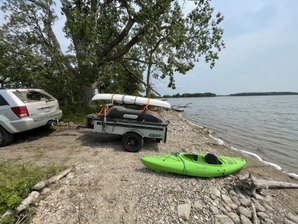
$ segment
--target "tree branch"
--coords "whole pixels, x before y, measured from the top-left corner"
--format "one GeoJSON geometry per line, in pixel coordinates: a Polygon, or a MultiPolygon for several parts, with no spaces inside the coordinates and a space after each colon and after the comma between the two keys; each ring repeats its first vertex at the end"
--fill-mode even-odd
{"type": "MultiPolygon", "coordinates": [[[[47,5],[44,1],[28,0],[30,2],[41,8],[45,11],[45,17],[43,20],[45,30],[49,39],[52,44],[52,46],[51,47],[49,41],[45,38],[42,32],[41,28],[38,23],[38,21],[35,22],[36,27],[39,31],[40,32],[40,36],[42,39],[44,43],[48,47],[52,54],[52,59],[54,59],[54,54],[57,53],[60,57],[64,57],[65,59],[63,52],[62,52],[60,44],[52,28],[52,24],[54,20],[54,17],[51,10],[49,5],[47,5]]],[[[74,74],[74,70],[69,61],[63,61],[64,66],[70,71],[70,74],[74,74]]]]}
{"type": "MultiPolygon", "coordinates": [[[[146,88],[147,85],[144,81],[139,78],[128,68],[127,67],[123,62],[119,62],[124,69],[132,75],[140,82],[144,85],[145,85],[146,88]]],[[[149,88],[159,96],[161,96],[161,94],[160,94],[150,86],[149,88]]]]}
{"type": "Polygon", "coordinates": [[[298,189],[298,184],[286,182],[278,181],[272,181],[260,179],[258,179],[255,177],[250,173],[248,177],[244,179],[241,179],[242,183],[241,184],[242,186],[251,190],[253,196],[254,195],[255,197],[256,193],[256,190],[265,189],[280,189],[285,188],[287,189],[294,188],[298,189]]]}
{"type": "Polygon", "coordinates": [[[106,57],[104,61],[107,62],[113,61],[120,58],[126,54],[139,40],[140,37],[145,34],[146,30],[146,27],[143,27],[129,42],[119,51],[117,53],[106,57]]]}
{"type": "Polygon", "coordinates": [[[135,22],[134,20],[130,18],[127,23],[123,30],[121,32],[115,39],[110,42],[107,47],[100,52],[99,55],[104,57],[104,56],[109,54],[113,48],[121,42],[127,35],[131,29],[135,22]]]}
{"type": "Polygon", "coordinates": [[[33,0],[27,0],[30,2],[36,5],[37,6],[38,6],[44,9],[47,9],[47,5],[44,1],[40,0],[39,1],[33,0]]]}

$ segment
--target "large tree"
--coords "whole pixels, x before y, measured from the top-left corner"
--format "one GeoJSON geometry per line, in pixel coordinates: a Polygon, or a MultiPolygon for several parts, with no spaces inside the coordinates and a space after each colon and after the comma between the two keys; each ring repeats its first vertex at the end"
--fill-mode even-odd
{"type": "Polygon", "coordinates": [[[160,72],[154,76],[170,77],[169,86],[174,87],[174,72],[184,73],[194,67],[194,62],[203,56],[212,66],[217,57],[217,53],[223,46],[222,39],[222,31],[218,26],[223,17],[219,14],[215,15],[210,5],[210,0],[194,1],[193,9],[188,13],[184,14],[182,10],[184,2],[175,0],[136,1],[118,0],[61,0],[57,2],[50,0],[5,0],[1,7],[7,17],[7,21],[2,28],[3,39],[1,43],[1,53],[7,61],[0,62],[1,76],[11,84],[45,88],[51,90],[53,94],[57,94],[66,106],[78,102],[82,105],[87,105],[94,88],[99,88],[100,91],[109,91],[131,93],[137,93],[140,89],[142,73],[147,69],[148,77],[152,74],[152,68],[160,72]],[[60,18],[65,18],[64,33],[70,42],[68,51],[63,50],[59,39],[53,29],[55,22],[60,18]],[[5,63],[11,65],[1,67],[5,63]],[[16,61],[11,63],[10,59],[16,61]]]}
{"type": "Polygon", "coordinates": [[[144,53],[141,58],[137,57],[137,61],[141,60],[146,67],[146,95],[149,96],[151,92],[151,78],[160,79],[168,78],[168,88],[176,89],[174,75],[176,73],[185,75],[189,70],[193,69],[195,65],[200,59],[204,59],[210,66],[210,68],[213,68],[218,57],[218,54],[224,46],[224,42],[222,40],[223,30],[219,26],[224,17],[219,13],[215,14],[214,18],[211,16],[214,14],[213,10],[208,1],[201,1],[199,2],[195,2],[193,6],[196,6],[189,13],[185,15],[178,4],[174,4],[174,7],[169,8],[165,19],[160,21],[157,27],[151,27],[151,32],[142,39],[142,41],[137,44],[144,53]]]}

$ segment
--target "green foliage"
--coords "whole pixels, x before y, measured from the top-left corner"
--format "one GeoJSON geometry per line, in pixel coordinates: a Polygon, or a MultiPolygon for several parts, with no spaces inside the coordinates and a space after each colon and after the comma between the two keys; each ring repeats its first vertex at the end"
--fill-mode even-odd
{"type": "Polygon", "coordinates": [[[15,210],[17,207],[24,198],[26,198],[31,191],[34,185],[40,181],[46,179],[60,171],[62,167],[53,164],[43,167],[38,166],[33,164],[18,164],[14,162],[1,162],[0,165],[0,216],[9,209],[15,210]]]}
{"type": "Polygon", "coordinates": [[[186,93],[180,94],[178,93],[171,96],[169,95],[164,95],[164,98],[180,98],[185,97],[183,98],[188,97],[216,97],[216,94],[214,93],[207,92],[205,93],[186,93]]]}
{"type": "Polygon", "coordinates": [[[167,1],[163,2],[164,8],[161,19],[153,26],[149,28],[149,31],[136,46],[141,53],[135,55],[138,57],[129,57],[130,61],[134,59],[142,62],[147,67],[147,86],[146,95],[149,96],[150,78],[161,79],[168,78],[169,82],[168,87],[175,89],[175,82],[174,75],[178,73],[185,75],[190,70],[194,68],[195,63],[199,61],[201,58],[213,68],[218,57],[218,53],[224,48],[224,44],[222,40],[223,30],[219,26],[224,17],[219,13],[215,14],[213,9],[210,4],[210,1],[196,1],[186,4],[192,4],[192,10],[188,13],[183,13],[183,6],[176,1],[167,1]]]}
{"type": "Polygon", "coordinates": [[[279,95],[298,95],[298,92],[242,92],[244,93],[239,93],[231,94],[228,96],[262,96],[279,95]]]}
{"type": "Polygon", "coordinates": [[[68,110],[64,110],[63,113],[63,119],[62,117],[63,122],[73,122],[77,124],[84,124],[86,121],[86,115],[93,113],[98,112],[98,110],[91,108],[87,108],[89,109],[84,109],[68,110]]]}
{"type": "Polygon", "coordinates": [[[16,215],[14,214],[10,214],[12,215],[6,216],[6,217],[2,219],[0,223],[3,224],[12,224],[16,223],[17,219],[16,215]]]}
{"type": "Polygon", "coordinates": [[[102,1],[95,0],[89,1],[65,0],[61,1],[45,0],[4,0],[1,8],[8,21],[0,27],[0,83],[6,87],[35,87],[44,89],[56,97],[63,106],[69,109],[73,106],[87,106],[95,88],[102,92],[137,94],[143,90],[141,86],[143,73],[147,73],[147,85],[151,85],[149,77],[169,79],[169,87],[175,88],[174,73],[185,74],[194,67],[195,63],[202,58],[213,67],[215,62],[218,58],[218,53],[224,46],[222,39],[223,30],[218,26],[223,19],[222,15],[214,12],[209,0],[193,0],[190,12],[185,13],[183,8],[186,2],[175,0],[135,1],[122,0],[102,1]],[[70,43],[67,51],[61,48],[60,41],[53,28],[56,21],[63,18],[66,22],[63,31],[70,43]]]}

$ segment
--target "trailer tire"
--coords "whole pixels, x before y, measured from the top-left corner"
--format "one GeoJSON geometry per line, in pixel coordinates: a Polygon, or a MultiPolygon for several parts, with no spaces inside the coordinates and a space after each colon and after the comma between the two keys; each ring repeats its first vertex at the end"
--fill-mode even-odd
{"type": "Polygon", "coordinates": [[[122,144],[125,150],[129,152],[137,152],[142,148],[144,140],[143,141],[143,137],[136,133],[132,132],[129,132],[125,134],[122,139],[122,144]]]}

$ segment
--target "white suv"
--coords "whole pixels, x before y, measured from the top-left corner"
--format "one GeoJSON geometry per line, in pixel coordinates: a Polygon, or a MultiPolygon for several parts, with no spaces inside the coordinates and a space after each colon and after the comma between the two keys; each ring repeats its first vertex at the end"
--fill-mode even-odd
{"type": "Polygon", "coordinates": [[[0,89],[0,147],[9,144],[13,139],[13,134],[25,131],[39,127],[48,125],[62,117],[62,112],[59,108],[59,104],[57,100],[52,96],[43,90],[39,89],[0,89]]]}

